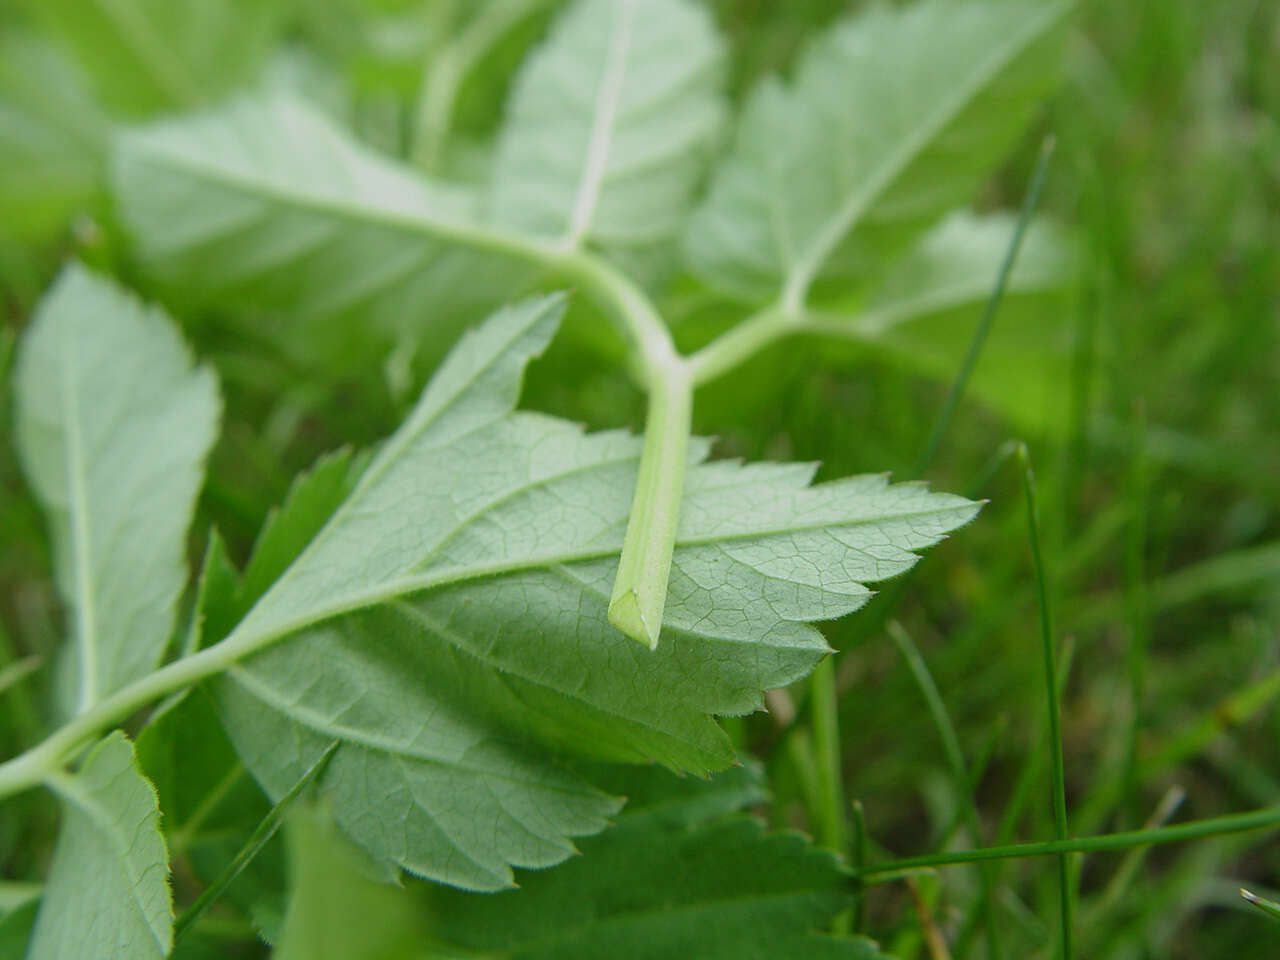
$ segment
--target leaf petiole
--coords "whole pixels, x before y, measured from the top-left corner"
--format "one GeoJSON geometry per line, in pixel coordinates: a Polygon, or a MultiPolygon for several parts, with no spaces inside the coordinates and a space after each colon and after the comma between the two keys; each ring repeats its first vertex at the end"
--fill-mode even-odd
{"type": "Polygon", "coordinates": [[[622,632],[654,649],[657,645],[663,617],[690,438],[693,382],[686,361],[680,360],[662,369],[658,378],[651,377],[645,439],[633,503],[608,612],[610,622],[622,632]]]}

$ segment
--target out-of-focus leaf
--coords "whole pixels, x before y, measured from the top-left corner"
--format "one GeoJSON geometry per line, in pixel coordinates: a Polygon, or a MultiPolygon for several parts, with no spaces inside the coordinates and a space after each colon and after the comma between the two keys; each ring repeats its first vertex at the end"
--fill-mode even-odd
{"type": "Polygon", "coordinates": [[[322,357],[349,369],[354,357],[380,356],[391,343],[407,336],[441,347],[462,324],[474,320],[528,281],[534,271],[521,261],[474,246],[473,239],[488,239],[474,222],[474,197],[458,189],[433,186],[411,170],[375,155],[307,104],[280,95],[254,100],[238,100],[218,111],[160,124],[122,137],[115,155],[113,182],[123,219],[137,241],[144,266],[182,296],[268,319],[286,350],[312,360],[322,357]]]}
{"type": "Polygon", "coordinates": [[[498,147],[490,216],[507,227],[556,240],[568,248],[588,243],[627,258],[627,252],[663,244],[678,233],[724,114],[718,84],[723,51],[707,12],[686,0],[579,0],[558,20],[547,42],[529,58],[514,86],[498,147]]]}
{"type": "Polygon", "coordinates": [[[1071,0],[923,0],[900,9],[879,3],[831,29],[803,56],[791,85],[771,77],[758,86],[745,106],[734,149],[715,176],[709,194],[695,213],[685,237],[687,257],[694,271],[710,285],[761,302],[782,292],[790,306],[799,306],[819,277],[865,276],[948,211],[969,201],[981,178],[1006,151],[1054,80],[1059,30],[1071,0]]]}
{"type": "Polygon", "coordinates": [[[188,107],[213,100],[249,77],[260,66],[283,20],[285,5],[277,0],[201,0],[192,3],[169,0],[22,0],[22,5],[32,19],[48,28],[78,59],[106,104],[121,114],[141,116],[176,107],[188,107]]]}
{"type": "Polygon", "coordinates": [[[213,371],[193,366],[191,355],[168,317],[158,309],[147,308],[112,283],[75,264],[67,269],[41,303],[20,348],[16,372],[16,423],[19,454],[32,486],[48,513],[53,528],[57,585],[73,616],[77,712],[154,669],[162,657],[173,627],[175,603],[186,579],[185,538],[221,409],[213,371]]]}
{"type": "Polygon", "coordinates": [[[102,184],[108,121],[96,104],[81,72],[34,31],[0,27],[0,232],[26,241],[43,242],[65,227],[68,216],[89,204],[102,184]]]}
{"type": "MultiPolygon", "coordinates": [[[[1017,223],[1013,214],[974,215],[957,211],[933,229],[871,291],[861,309],[846,316],[838,312],[814,314],[809,327],[815,331],[861,342],[908,368],[948,382],[961,363],[992,291],[1017,223]]],[[[1076,270],[1072,243],[1063,230],[1049,221],[1032,222],[1025,236],[971,386],[973,394],[1023,427],[1038,430],[1062,428],[1070,388],[1071,296],[1076,270]]]]}

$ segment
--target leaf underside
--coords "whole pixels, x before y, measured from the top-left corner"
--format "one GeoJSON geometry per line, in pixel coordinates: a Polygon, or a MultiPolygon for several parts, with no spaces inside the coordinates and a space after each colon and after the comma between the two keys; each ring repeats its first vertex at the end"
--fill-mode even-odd
{"type": "Polygon", "coordinates": [[[27,475],[53,526],[57,585],[74,618],[76,692],[70,711],[79,711],[157,667],[172,631],[176,601],[186,580],[185,538],[220,414],[220,402],[212,370],[193,367],[191,356],[169,319],[159,310],[145,308],[114,284],[72,264],[42,301],[20,350],[16,376],[18,450],[27,475]]]}
{"type": "MultiPolygon", "coordinates": [[[[686,487],[663,638],[656,652],[645,651],[607,625],[607,601],[628,514],[641,441],[620,431],[590,434],[564,421],[513,410],[524,365],[547,345],[563,309],[563,298],[550,296],[508,308],[466,335],[431,382],[413,413],[365,468],[345,501],[250,612],[236,632],[290,638],[237,666],[211,686],[231,734],[251,770],[273,796],[288,788],[333,738],[343,743],[327,774],[338,822],[370,853],[428,877],[483,890],[510,883],[509,865],[545,867],[572,851],[566,837],[599,831],[618,802],[553,764],[554,754],[659,763],[700,774],[732,763],[733,753],[711,715],[743,714],[759,708],[763,691],[803,677],[828,651],[811,621],[839,616],[862,605],[871,594],[864,584],[905,572],[923,550],[979,509],[969,501],[871,475],[810,488],[813,466],[704,462],[709,445],[697,441],[686,487]]],[[[292,521],[283,511],[274,524],[283,532],[292,521]]]]}
{"type": "Polygon", "coordinates": [[[117,140],[111,177],[124,222],[135,237],[143,264],[183,298],[271,318],[267,327],[284,349],[307,361],[349,368],[353,358],[380,354],[391,340],[407,336],[448,343],[449,334],[498,305],[529,282],[535,270],[523,261],[470,248],[465,240],[478,218],[477,199],[462,188],[433,186],[411,169],[374,153],[303,101],[279,94],[257,99],[239,99],[220,109],[125,133],[117,140]]]}
{"type": "Polygon", "coordinates": [[[137,767],[131,743],[118,731],[101,741],[90,753],[76,775],[63,778],[58,788],[63,797],[64,821],[27,956],[28,960],[78,960],[86,956],[119,957],[156,960],[167,956],[172,944],[173,919],[168,879],[168,857],[160,829],[156,793],[137,767]]]}

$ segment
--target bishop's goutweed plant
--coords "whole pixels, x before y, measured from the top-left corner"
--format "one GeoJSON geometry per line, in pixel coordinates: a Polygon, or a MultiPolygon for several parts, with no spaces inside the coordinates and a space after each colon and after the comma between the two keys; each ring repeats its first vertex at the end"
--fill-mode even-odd
{"type": "MultiPolygon", "coordinates": [[[[979,509],[972,501],[872,474],[813,485],[813,464],[717,460],[690,427],[696,391],[795,333],[872,343],[938,369],[931,322],[987,299],[1015,219],[967,210],[981,182],[1022,132],[1051,84],[1069,3],[1060,0],[936,0],[870,5],[814,35],[785,74],[755,81],[730,111],[727,50],[710,11],[693,0],[495,1],[413,22],[438,31],[415,108],[402,124],[348,129],[353,94],[305,53],[305,41],[342,50],[342,4],[294,16],[273,2],[99,4],[44,0],[6,38],[32,97],[5,108],[42,123],[28,166],[47,148],[76,162],[49,170],[49,216],[109,199],[108,243],[85,248],[142,287],[141,298],[93,267],[70,262],[39,300],[12,362],[13,423],[21,466],[46,515],[68,636],[54,671],[51,733],[0,766],[0,796],[44,788],[60,800],[60,832],[45,883],[5,916],[3,934],[30,958],[163,957],[205,948],[187,929],[239,923],[287,957],[875,957],[877,947],[846,932],[853,885],[839,860],[794,834],[769,834],[742,812],[765,796],[716,720],[759,710],[764,692],[805,678],[831,651],[814,623],[846,616],[979,509]],[[381,356],[400,387],[444,355],[396,431],[369,450],[333,452],[299,476],[239,565],[216,530],[190,528],[221,418],[219,373],[193,356],[170,312],[249,330],[316,377],[381,356]],[[569,304],[619,331],[627,367],[648,400],[642,438],[517,409],[525,367],[549,346],[569,304]],[[461,89],[486,69],[506,101],[491,137],[463,130],[461,89]],[[699,299],[737,321],[694,350],[679,349],[670,324],[699,299]],[[403,873],[435,882],[388,898],[384,884],[403,873]],[[291,876],[273,832],[287,812],[291,876]],[[494,63],[535,38],[510,76],[494,63]],[[189,577],[188,538],[208,546],[189,577]]],[[[1007,289],[1032,294],[1060,284],[1065,254],[1055,232],[1033,224],[1007,289]]]]}

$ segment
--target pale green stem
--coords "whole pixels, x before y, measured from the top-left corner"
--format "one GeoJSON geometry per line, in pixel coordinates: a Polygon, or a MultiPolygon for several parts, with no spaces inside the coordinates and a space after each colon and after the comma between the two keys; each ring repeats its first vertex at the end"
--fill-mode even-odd
{"type": "Polygon", "coordinates": [[[644,443],[633,503],[609,606],[609,621],[625,634],[655,649],[659,638],[676,535],[691,428],[692,395],[694,384],[690,363],[678,354],[664,322],[644,292],[605,261],[588,254],[570,252],[554,260],[558,267],[612,307],[633,345],[649,400],[644,443]]]}
{"type": "Polygon", "coordinates": [[[581,283],[587,292],[613,313],[632,344],[645,386],[649,388],[662,381],[669,371],[683,370],[686,363],[676,349],[666,325],[649,298],[636,284],[606,261],[593,254],[575,251],[557,253],[543,250],[543,255],[548,266],[558,270],[571,280],[581,283]]]}
{"type": "Polygon", "coordinates": [[[195,654],[179,659],[99,700],[36,746],[0,765],[0,797],[10,795],[48,782],[59,774],[63,763],[76,749],[111,725],[120,721],[147,704],[223,671],[236,661],[266,646],[281,636],[282,632],[258,633],[235,631],[224,640],[195,654]]]}
{"type": "Polygon", "coordinates": [[[777,306],[764,309],[728,330],[711,343],[689,356],[688,361],[696,385],[701,385],[727,373],[776,340],[801,330],[801,314],[788,312],[777,306]]]}
{"type": "Polygon", "coordinates": [[[848,854],[849,837],[844,786],[838,710],[838,696],[834,660],[834,655],[828,655],[814,670],[810,683],[810,707],[818,783],[818,797],[817,821],[814,825],[819,844],[843,856],[848,854]]]}
{"type": "Polygon", "coordinates": [[[684,361],[665,367],[660,378],[650,376],[649,401],[644,444],[633,503],[608,612],[610,623],[629,636],[656,649],[661,628],[676,534],[690,436],[693,383],[684,361]]]}

